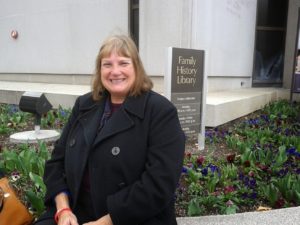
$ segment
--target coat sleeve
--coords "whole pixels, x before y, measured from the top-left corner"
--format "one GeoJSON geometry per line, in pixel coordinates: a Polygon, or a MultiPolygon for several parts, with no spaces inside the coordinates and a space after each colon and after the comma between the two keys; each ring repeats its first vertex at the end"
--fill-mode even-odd
{"type": "Polygon", "coordinates": [[[180,126],[176,108],[166,100],[152,108],[148,106],[147,110],[151,110],[150,117],[150,127],[148,140],[147,159],[144,171],[139,180],[127,187],[112,195],[107,198],[107,206],[114,225],[137,224],[148,220],[162,212],[165,208],[174,204],[174,193],[178,183],[182,168],[185,139],[183,132],[180,126]]]}
{"type": "Polygon", "coordinates": [[[63,190],[68,190],[66,182],[64,166],[65,150],[68,135],[72,125],[75,121],[78,116],[79,110],[79,97],[75,103],[70,116],[66,124],[58,141],[56,141],[51,157],[51,159],[47,161],[45,165],[44,182],[47,189],[45,197],[45,204],[48,205],[53,202],[53,197],[57,194],[63,190]]]}

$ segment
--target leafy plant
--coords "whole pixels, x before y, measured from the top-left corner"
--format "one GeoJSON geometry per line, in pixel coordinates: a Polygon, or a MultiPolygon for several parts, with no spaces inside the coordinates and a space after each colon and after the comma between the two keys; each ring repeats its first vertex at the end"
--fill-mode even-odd
{"type": "Polygon", "coordinates": [[[44,173],[44,169],[45,161],[50,158],[50,154],[45,143],[41,142],[37,146],[21,144],[15,149],[4,149],[1,154],[0,167],[3,170],[9,175],[11,182],[18,192],[20,192],[21,200],[27,205],[31,207],[34,213],[38,215],[42,213],[44,209],[44,205],[43,200],[46,190],[42,177],[44,173]]]}
{"type": "Polygon", "coordinates": [[[64,125],[67,121],[70,115],[71,111],[71,109],[63,109],[60,105],[58,109],[51,110],[46,114],[42,117],[41,122],[41,126],[45,128],[49,127],[53,128],[62,129],[64,125]]]}
{"type": "Polygon", "coordinates": [[[1,104],[0,107],[0,134],[9,134],[13,132],[14,131],[19,130],[26,126],[26,125],[30,116],[29,114],[21,111],[19,109],[16,105],[11,105],[1,104]]]}

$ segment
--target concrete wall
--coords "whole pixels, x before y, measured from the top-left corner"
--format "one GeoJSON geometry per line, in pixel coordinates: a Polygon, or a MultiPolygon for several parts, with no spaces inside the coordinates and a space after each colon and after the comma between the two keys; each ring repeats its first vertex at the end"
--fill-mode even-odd
{"type": "Polygon", "coordinates": [[[286,88],[290,88],[291,86],[292,79],[292,75],[294,72],[295,67],[294,66],[296,54],[297,44],[297,36],[299,31],[298,26],[298,16],[299,12],[300,2],[299,0],[289,0],[288,14],[287,27],[286,43],[285,48],[284,70],[283,79],[283,87],[286,88]]]}
{"type": "Polygon", "coordinates": [[[208,77],[208,91],[230,89],[245,87],[250,87],[252,74],[255,31],[256,5],[256,0],[166,0],[162,1],[158,0],[144,1],[140,2],[140,48],[141,56],[145,64],[146,69],[150,75],[163,75],[166,62],[166,48],[170,46],[177,47],[203,49],[206,51],[206,70],[208,77]],[[224,85],[224,81],[229,82],[229,86],[224,85]]]}
{"type": "Polygon", "coordinates": [[[35,0],[0,0],[0,73],[31,73],[64,74],[89,74],[93,71],[95,58],[102,41],[109,34],[116,31],[126,33],[128,33],[128,1],[118,0],[45,0],[41,1],[35,0]],[[19,36],[16,40],[11,37],[11,30],[18,30],[19,36]]]}
{"type": "MultiPolygon", "coordinates": [[[[61,76],[63,83],[68,82],[63,74],[70,74],[72,83],[77,80],[76,75],[84,75],[93,73],[95,58],[102,40],[111,33],[128,33],[128,1],[120,0],[46,0],[42,1],[32,0],[0,0],[0,81],[2,73],[6,80],[10,75],[23,76],[22,79],[33,81],[41,75],[46,76],[53,74],[55,83],[61,80],[56,78],[61,76]],[[16,30],[20,33],[18,39],[14,39],[10,36],[11,30],[16,30]],[[36,74],[36,76],[25,77],[24,74],[36,74]]],[[[163,92],[162,85],[166,62],[166,48],[170,46],[177,47],[202,49],[206,50],[206,64],[205,71],[208,77],[208,91],[218,91],[251,86],[255,30],[256,6],[258,0],[150,0],[140,0],[140,53],[146,69],[149,75],[157,77],[155,85],[159,92],[163,92]]]]}
{"type": "Polygon", "coordinates": [[[227,0],[223,1],[217,0],[208,1],[202,0],[197,2],[197,16],[195,16],[195,31],[194,44],[196,48],[201,48],[206,50],[207,67],[206,67],[208,78],[208,91],[215,91],[235,89],[243,87],[251,87],[251,82],[253,62],[253,58],[255,35],[256,6],[257,0],[227,0]]]}

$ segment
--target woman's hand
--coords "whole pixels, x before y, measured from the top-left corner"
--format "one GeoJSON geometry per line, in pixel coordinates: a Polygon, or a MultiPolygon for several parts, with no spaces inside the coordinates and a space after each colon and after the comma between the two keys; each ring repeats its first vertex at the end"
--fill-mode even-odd
{"type": "Polygon", "coordinates": [[[108,214],[95,221],[89,222],[87,223],[82,224],[84,225],[113,225],[113,223],[109,214],[108,214]]]}
{"type": "Polygon", "coordinates": [[[67,211],[63,212],[60,216],[58,221],[58,225],[79,225],[77,221],[77,219],[75,215],[70,211],[67,211]]]}
{"type": "Polygon", "coordinates": [[[69,200],[68,195],[66,192],[62,192],[58,194],[57,194],[55,198],[57,212],[55,216],[56,217],[55,220],[58,220],[58,225],[78,225],[77,219],[76,217],[71,210],[69,204],[69,200]]]}

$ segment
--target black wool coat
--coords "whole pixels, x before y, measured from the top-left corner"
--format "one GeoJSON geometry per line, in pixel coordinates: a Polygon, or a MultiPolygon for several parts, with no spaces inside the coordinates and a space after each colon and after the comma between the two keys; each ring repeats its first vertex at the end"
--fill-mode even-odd
{"type": "Polygon", "coordinates": [[[170,225],[176,224],[174,209],[174,193],[181,173],[184,153],[184,135],[180,126],[176,108],[164,97],[152,91],[149,91],[137,97],[127,97],[119,110],[115,112],[102,129],[98,130],[106,99],[106,95],[99,101],[93,101],[91,93],[86,94],[78,98],[73,108],[71,116],[54,148],[51,159],[46,162],[44,179],[47,189],[45,200],[47,206],[53,204],[53,197],[62,190],[68,189],[72,198],[71,207],[76,208],[81,183],[86,166],[89,172],[91,189],[91,195],[95,218],[99,218],[108,213],[111,217],[114,225],[161,225],[159,224],[170,225]]]}

